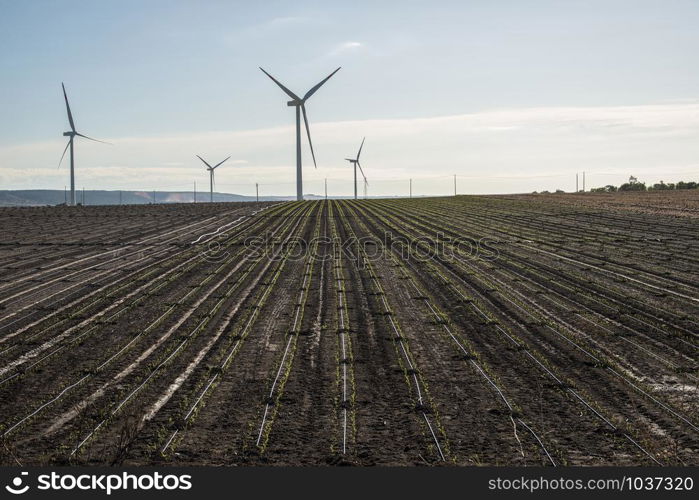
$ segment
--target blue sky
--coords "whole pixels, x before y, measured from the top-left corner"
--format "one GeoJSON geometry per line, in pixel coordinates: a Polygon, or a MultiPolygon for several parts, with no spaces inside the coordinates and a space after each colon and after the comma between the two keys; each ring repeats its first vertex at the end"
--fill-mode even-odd
{"type": "Polygon", "coordinates": [[[269,195],[294,193],[293,109],[285,107],[286,96],[256,68],[261,65],[293,90],[302,93],[338,66],[343,67],[307,104],[319,169],[314,170],[304,142],[306,192],[319,192],[326,176],[335,195],[351,193],[351,171],[343,161],[367,135],[363,161],[372,194],[401,193],[409,177],[416,177],[416,192],[427,194],[447,193],[451,188],[449,176],[458,173],[463,192],[514,192],[573,187],[575,171],[588,171],[589,186],[623,181],[630,173],[650,182],[699,176],[699,29],[699,1],[578,1],[366,2],[22,1],[0,0],[0,188],[62,188],[68,177],[67,168],[55,169],[64,143],[61,133],[68,128],[59,83],[65,81],[78,128],[83,133],[114,142],[112,147],[83,141],[76,145],[77,186],[121,189],[186,189],[196,180],[205,185],[207,178],[194,153],[216,160],[232,154],[233,163],[220,169],[217,180],[220,191],[251,193],[257,181],[269,195]]]}

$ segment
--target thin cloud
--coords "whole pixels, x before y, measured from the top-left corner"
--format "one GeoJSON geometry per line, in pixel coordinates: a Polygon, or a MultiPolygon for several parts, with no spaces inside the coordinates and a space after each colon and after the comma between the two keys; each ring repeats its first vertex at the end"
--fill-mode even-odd
{"type": "MultiPolygon", "coordinates": [[[[690,178],[699,156],[699,100],[651,105],[595,107],[553,107],[489,110],[475,113],[424,118],[320,122],[311,124],[318,169],[304,168],[304,178],[310,186],[321,183],[324,177],[345,178],[342,187],[351,181],[351,171],[342,159],[354,152],[361,137],[368,137],[363,151],[364,167],[371,185],[387,194],[397,191],[408,177],[444,176],[446,180],[434,180],[434,186],[447,186],[446,176],[456,174],[473,180],[463,185],[464,192],[520,192],[561,187],[560,182],[583,170],[588,172],[588,185],[595,185],[593,170],[599,173],[599,182],[624,181],[630,174],[643,172],[648,181],[671,180],[671,172],[690,178]]],[[[286,126],[243,131],[217,131],[156,137],[109,138],[116,145],[111,148],[81,142],[76,169],[79,185],[118,189],[133,181],[160,189],[176,184],[187,188],[195,178],[207,182],[194,152],[204,150],[213,157],[236,155],[217,175],[217,185],[235,188],[257,182],[279,188],[279,195],[294,191],[294,126],[286,126]]],[[[61,140],[0,148],[0,175],[7,188],[51,187],[64,186],[67,169],[56,170],[56,164],[63,147],[61,140]]],[[[304,164],[309,167],[310,153],[304,137],[303,148],[304,164]]]]}
{"type": "Polygon", "coordinates": [[[356,41],[348,41],[335,46],[326,54],[326,57],[334,57],[357,51],[365,48],[366,44],[356,41]]]}

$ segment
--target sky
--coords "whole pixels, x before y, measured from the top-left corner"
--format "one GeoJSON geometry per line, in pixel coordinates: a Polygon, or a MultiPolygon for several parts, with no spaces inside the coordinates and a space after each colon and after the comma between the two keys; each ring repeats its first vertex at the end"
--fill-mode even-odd
{"type": "Polygon", "coordinates": [[[287,96],[257,68],[261,66],[298,94],[302,94],[336,68],[343,67],[306,103],[318,166],[314,169],[305,135],[303,139],[304,193],[322,194],[327,177],[329,195],[350,195],[353,189],[351,165],[343,159],[354,155],[363,137],[367,139],[361,157],[370,195],[406,195],[412,177],[414,195],[452,194],[455,174],[459,194],[506,193],[575,188],[575,174],[586,172],[587,188],[624,182],[631,174],[648,183],[699,178],[699,2],[667,0],[545,1],[291,1],[76,1],[0,0],[0,189],[62,189],[70,181],[67,161],[58,167],[68,123],[60,85],[65,82],[78,132],[114,143],[110,145],[76,139],[76,187],[90,189],[177,190],[208,189],[208,175],[196,153],[213,163],[232,156],[216,173],[217,191],[254,195],[256,182],[262,195],[295,195],[295,151],[294,108],[286,106],[287,96]]]}

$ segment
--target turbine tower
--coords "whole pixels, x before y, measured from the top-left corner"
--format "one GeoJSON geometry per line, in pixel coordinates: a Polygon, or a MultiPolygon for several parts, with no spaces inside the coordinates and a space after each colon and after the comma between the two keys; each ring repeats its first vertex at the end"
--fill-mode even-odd
{"type": "Polygon", "coordinates": [[[320,87],[340,69],[339,67],[324,79],[312,88],[301,98],[292,92],[273,77],[262,68],[259,68],[283,90],[292,100],[287,102],[287,106],[294,106],[296,109],[296,156],[297,178],[297,201],[303,200],[302,173],[301,136],[300,116],[302,112],[309,143],[313,159],[314,165],[317,169],[316,161],[312,144],[305,105],[306,102],[320,87]]]}
{"type": "Polygon", "coordinates": [[[106,142],[89,137],[77,132],[75,126],[68,100],[64,84],[62,82],[62,87],[67,110],[68,118],[71,130],[63,133],[63,136],[69,137],[69,140],[64,150],[59,163],[59,168],[68,149],[70,149],[70,205],[75,207],[75,187],[74,164],[74,148],[73,144],[75,135],[90,140],[106,144],[111,144],[106,142]]]}
{"type": "Polygon", "coordinates": [[[196,155],[207,167],[207,169],[210,175],[210,202],[213,202],[213,190],[215,185],[214,174],[214,170],[230,158],[230,156],[220,162],[213,167],[200,156],[196,155]]]}
{"type": "Polygon", "coordinates": [[[359,160],[361,152],[365,139],[364,137],[358,151],[356,158],[352,159],[353,158],[344,158],[348,161],[354,166],[354,199],[357,199],[357,167],[359,167],[361,173],[364,179],[365,191],[366,193],[366,187],[368,184],[366,177],[363,172],[359,160]]]}

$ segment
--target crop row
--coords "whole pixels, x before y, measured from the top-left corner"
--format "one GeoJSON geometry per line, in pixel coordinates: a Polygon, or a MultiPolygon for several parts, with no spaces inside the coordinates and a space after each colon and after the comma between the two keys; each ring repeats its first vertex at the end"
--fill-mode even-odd
{"type": "MultiPolygon", "coordinates": [[[[463,280],[461,276],[469,276],[469,278],[473,279],[474,275],[478,270],[475,266],[468,269],[465,268],[465,266],[460,269],[460,273],[454,273],[454,268],[458,269],[457,265],[463,265],[463,262],[467,262],[469,266],[473,263],[465,260],[460,263],[458,261],[446,263],[436,258],[425,264],[432,266],[439,264],[442,264],[442,272],[447,271],[461,280],[463,280]]],[[[405,221],[402,221],[400,228],[394,225],[389,225],[390,229],[395,233],[401,234],[400,232],[402,228],[406,227],[405,221]]],[[[488,295],[492,296],[495,289],[491,284],[484,288],[490,293],[488,295]]],[[[501,283],[500,292],[505,293],[509,293],[509,290],[503,289],[504,283],[501,283]]],[[[551,318],[545,318],[541,319],[537,319],[537,322],[547,321],[551,318]]],[[[553,331],[557,331],[553,328],[546,326],[553,331]]],[[[570,343],[570,339],[566,337],[566,341],[570,343]]],[[[526,330],[526,325],[521,325],[526,330]]],[[[489,275],[492,275],[492,271],[489,271],[489,275]]],[[[479,277],[479,279],[486,279],[483,277],[479,277]]],[[[472,299],[469,298],[469,304],[472,299]]],[[[518,308],[523,309],[520,305],[518,308]]],[[[492,297],[488,300],[492,301],[492,297]]],[[[385,217],[388,214],[384,214],[385,217]]],[[[559,334],[561,332],[555,332],[559,334]]],[[[576,346],[575,342],[573,342],[576,346]]]]}

